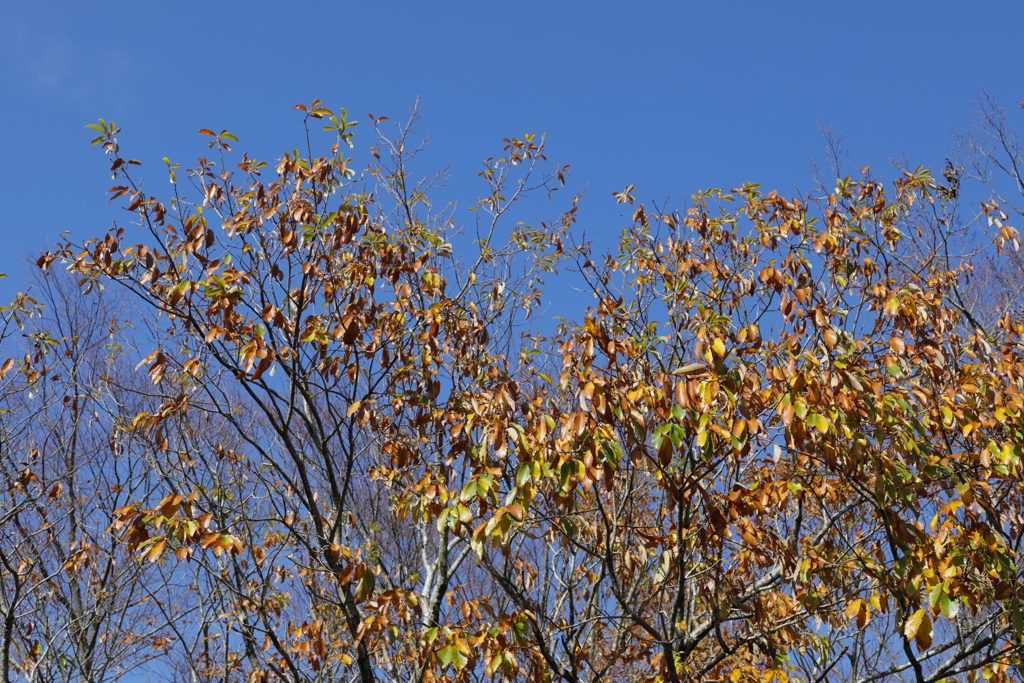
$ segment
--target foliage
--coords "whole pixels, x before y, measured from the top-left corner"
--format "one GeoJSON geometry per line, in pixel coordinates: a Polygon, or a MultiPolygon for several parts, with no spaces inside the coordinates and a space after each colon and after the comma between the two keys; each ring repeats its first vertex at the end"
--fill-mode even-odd
{"type": "Polygon", "coordinates": [[[829,191],[798,200],[749,186],[697,193],[686,210],[648,209],[629,188],[615,196],[631,212],[615,251],[602,256],[573,236],[577,201],[551,222],[505,226],[514,203],[565,183],[566,168],[547,171],[542,138],[505,139],[503,156],[485,161],[473,241],[458,231],[453,215],[434,212],[429,198],[439,178],[413,182],[411,128],[373,119],[379,139],[363,175],[346,156],[354,123],[318,102],[301,107],[307,127],[321,121],[338,138],[324,157],[294,150],[273,166],[231,153],[234,135],[203,130],[215,155],[184,174],[167,160],[175,194],[167,201],[146,193],[120,152],[113,123],[96,125],[133,224],[79,245],[68,241],[39,259],[45,269],[64,264],[88,291],[119,285],[134,306],[131,345],[144,344],[145,387],[123,383],[134,413],[109,424],[126,462],[145,463],[147,473],[110,514],[108,530],[137,561],[127,582],[145,582],[158,601],[188,586],[161,626],[171,635],[152,654],[175,662],[172,676],[197,680],[586,681],[811,680],[1011,680],[1020,674],[1024,583],[1021,576],[1024,321],[1007,311],[990,332],[972,329],[955,297],[962,269],[927,258],[908,240],[918,208],[936,204],[941,188],[924,168],[907,172],[891,186],[841,177],[829,191]],[[560,284],[572,278],[596,303],[561,323],[534,322],[546,277],[560,284]]]}

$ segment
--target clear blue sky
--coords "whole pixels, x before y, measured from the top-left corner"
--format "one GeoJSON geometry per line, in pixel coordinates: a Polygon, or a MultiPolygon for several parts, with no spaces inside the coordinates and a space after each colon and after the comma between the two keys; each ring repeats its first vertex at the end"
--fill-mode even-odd
{"type": "Polygon", "coordinates": [[[623,224],[610,193],[635,182],[639,200],[685,199],[699,188],[755,181],[784,191],[812,185],[807,160],[824,158],[818,122],[842,132],[853,162],[889,174],[888,158],[907,155],[920,164],[940,166],[952,146],[949,129],[969,126],[972,101],[986,88],[1010,108],[1024,96],[1024,1],[712,2],[496,1],[432,2],[90,2],[0,0],[0,225],[5,241],[0,268],[13,276],[0,286],[4,300],[17,288],[24,256],[49,244],[65,229],[79,238],[101,234],[119,213],[105,203],[104,191],[111,185],[102,155],[83,126],[102,117],[120,124],[125,154],[143,160],[151,191],[166,187],[162,156],[186,165],[206,149],[196,132],[201,127],[232,130],[257,157],[272,158],[300,143],[300,119],[290,106],[317,97],[363,121],[356,147],[368,143],[366,113],[401,117],[420,96],[424,130],[434,137],[426,165],[451,165],[455,178],[447,189],[467,206],[475,196],[478,161],[498,151],[500,138],[528,132],[547,133],[552,160],[573,165],[572,189],[589,188],[581,222],[590,235],[614,234],[623,224]]]}

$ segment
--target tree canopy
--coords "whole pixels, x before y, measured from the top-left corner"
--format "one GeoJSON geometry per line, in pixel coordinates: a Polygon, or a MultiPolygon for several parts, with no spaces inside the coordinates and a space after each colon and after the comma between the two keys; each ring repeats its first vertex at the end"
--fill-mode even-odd
{"type": "MultiPolygon", "coordinates": [[[[1024,320],[1018,310],[985,308],[986,292],[970,287],[977,260],[955,260],[961,168],[951,164],[940,180],[927,169],[907,169],[892,183],[840,176],[807,195],[787,197],[754,184],[701,191],[679,209],[639,202],[632,186],[614,196],[625,214],[618,244],[606,254],[584,239],[576,218],[580,197],[560,200],[568,169],[549,164],[539,136],[505,139],[500,156],[485,160],[469,227],[430,202],[440,177],[417,180],[412,127],[377,118],[368,169],[348,159],[356,123],[318,101],[300,107],[308,143],[271,164],[234,153],[235,136],[201,129],[212,153],[187,171],[166,159],[170,194],[150,194],[106,120],[95,127],[129,220],[93,239],[60,243],[40,257],[39,288],[6,309],[2,431],[6,491],[0,504],[0,612],[5,680],[97,681],[144,675],[175,681],[603,682],[608,681],[1011,681],[1022,676],[1024,485],[1024,320]],[[587,295],[585,304],[554,320],[541,311],[570,285],[587,295]],[[550,220],[518,221],[523,199],[547,193],[556,207],[550,220]],[[320,152],[308,140],[321,124],[335,139],[320,152]]],[[[1019,245],[1002,200],[993,197],[970,220],[990,231],[996,265],[1019,245]]]]}

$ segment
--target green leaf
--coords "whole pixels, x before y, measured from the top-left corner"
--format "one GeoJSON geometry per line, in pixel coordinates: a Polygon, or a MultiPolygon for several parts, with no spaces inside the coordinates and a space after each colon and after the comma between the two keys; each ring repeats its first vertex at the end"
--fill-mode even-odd
{"type": "Polygon", "coordinates": [[[471,480],[463,489],[460,495],[460,501],[464,502],[468,502],[477,497],[477,493],[478,485],[477,480],[471,480]]]}
{"type": "Polygon", "coordinates": [[[563,525],[565,533],[569,538],[574,538],[578,530],[577,524],[568,517],[564,517],[563,520],[563,525]]]}
{"type": "Polygon", "coordinates": [[[356,600],[361,602],[369,597],[372,593],[374,588],[375,578],[373,573],[368,567],[364,573],[356,592],[356,600]]]}
{"type": "Polygon", "coordinates": [[[449,646],[451,649],[451,658],[453,664],[457,670],[462,670],[468,664],[468,657],[460,651],[457,647],[449,646]]]}
{"type": "Polygon", "coordinates": [[[937,584],[931,592],[929,599],[930,606],[935,613],[940,612],[945,615],[947,619],[954,619],[959,610],[959,601],[951,598],[949,594],[949,581],[937,584]]]}
{"type": "Polygon", "coordinates": [[[570,462],[566,462],[561,465],[559,472],[559,488],[565,488],[568,482],[570,476],[573,471],[573,464],[570,462]]]}
{"type": "Polygon", "coordinates": [[[670,424],[669,437],[674,448],[678,450],[681,446],[686,436],[685,430],[677,424],[670,424]]]}
{"type": "Polygon", "coordinates": [[[1019,638],[1024,638],[1024,610],[1022,610],[1020,603],[1015,601],[1011,606],[1011,624],[1015,635],[1019,638]]]}
{"type": "Polygon", "coordinates": [[[519,487],[523,486],[531,480],[531,471],[529,463],[521,463],[519,466],[516,477],[516,485],[519,487]]]}
{"type": "Polygon", "coordinates": [[[959,600],[953,599],[952,600],[948,594],[943,594],[943,598],[941,600],[939,605],[940,609],[947,619],[953,620],[957,616],[959,609],[959,600]]]}
{"type": "Polygon", "coordinates": [[[624,454],[620,445],[616,442],[609,439],[602,442],[599,454],[599,458],[602,462],[614,464],[620,460],[624,454]]]}

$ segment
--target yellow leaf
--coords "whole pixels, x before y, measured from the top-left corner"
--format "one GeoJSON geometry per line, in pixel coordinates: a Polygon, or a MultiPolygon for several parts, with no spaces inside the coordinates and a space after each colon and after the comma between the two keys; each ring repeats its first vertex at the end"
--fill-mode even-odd
{"type": "MultiPolygon", "coordinates": [[[[689,375],[703,373],[707,373],[707,367],[702,363],[689,363],[673,370],[671,374],[678,376],[683,375],[689,375]]],[[[635,398],[631,398],[631,400],[635,400],[635,398]]]]}
{"type": "Polygon", "coordinates": [[[904,635],[909,639],[914,639],[918,646],[919,650],[923,650],[930,646],[932,641],[932,624],[931,619],[926,610],[920,608],[909,617],[906,622],[904,628],[904,635]]]}
{"type": "Polygon", "coordinates": [[[828,419],[823,415],[815,415],[814,424],[818,431],[823,434],[827,433],[831,425],[828,419]]]}
{"type": "Polygon", "coordinates": [[[162,539],[153,544],[147,551],[147,556],[150,562],[153,563],[157,561],[164,550],[166,546],[166,541],[162,539]]]}
{"type": "Polygon", "coordinates": [[[933,641],[932,622],[931,616],[925,611],[921,610],[924,614],[916,634],[916,643],[920,651],[927,650],[931,645],[933,641]]]}

